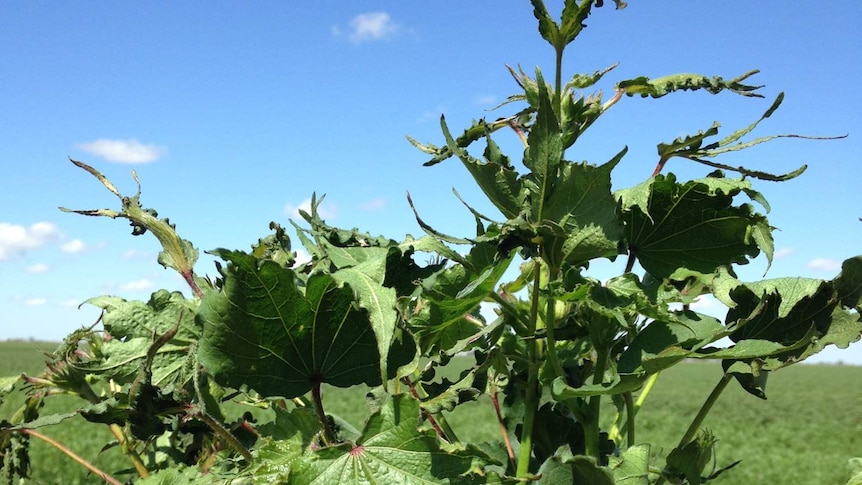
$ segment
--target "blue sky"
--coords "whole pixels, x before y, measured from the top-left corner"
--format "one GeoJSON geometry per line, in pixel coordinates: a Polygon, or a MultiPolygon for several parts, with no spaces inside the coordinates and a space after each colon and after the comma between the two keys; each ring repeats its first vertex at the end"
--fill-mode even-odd
{"type": "MultiPolygon", "coordinates": [[[[100,169],[126,194],[136,191],[129,171],[136,170],[143,186],[143,204],[172,219],[181,234],[203,250],[221,247],[244,249],[267,233],[270,220],[286,223],[314,192],[328,194],[323,208],[329,222],[401,239],[405,233],[420,234],[404,197],[409,190],[424,220],[447,233],[470,235],[473,219],[450,193],[453,187],[480,210],[494,214],[457,160],[422,168],[425,157],[408,144],[404,135],[440,144],[439,114],[458,132],[474,118],[503,116],[487,110],[517,91],[505,64],[553,73],[553,52],[539,37],[528,0],[454,2],[338,1],[310,2],[110,2],[18,2],[4,6],[0,19],[0,292],[0,338],[58,339],[98,317],[93,308],[76,309],[88,297],[104,294],[146,299],[157,287],[187,291],[178,277],[155,263],[158,245],[150,236],[132,237],[125,222],[60,213],[58,205],[75,209],[118,208],[118,201],[91,177],[68,163],[68,156],[100,169]]],[[[583,34],[566,54],[565,73],[590,72],[620,62],[600,85],[609,94],[618,79],[686,72],[732,77],[757,67],[766,100],[688,92],[657,100],[625,97],[567,154],[570,159],[603,163],[627,144],[630,149],[614,178],[615,189],[630,186],[649,176],[656,162],[655,145],[721,122],[724,134],[756,120],[780,91],[787,93],[784,104],[755,134],[851,135],[840,141],[778,140],[723,161],[781,173],[807,163],[810,170],[800,178],[784,184],[760,182],[755,185],[771,202],[777,257],[767,277],[798,275],[832,279],[841,260],[862,253],[862,200],[859,195],[858,154],[862,152],[862,103],[855,87],[860,76],[862,4],[855,0],[824,1],[805,8],[776,0],[707,2],[630,0],[627,10],[615,11],[612,3],[594,11],[583,34]]],[[[667,167],[685,178],[705,175],[705,169],[674,160],[667,167]]],[[[862,345],[840,354],[828,353],[823,358],[862,364],[862,345]]],[[[766,267],[762,258],[740,271],[742,279],[760,279],[766,267]]],[[[620,261],[599,266],[599,278],[622,270],[620,261]]],[[[211,258],[202,258],[198,273],[214,273],[211,258]]]]}

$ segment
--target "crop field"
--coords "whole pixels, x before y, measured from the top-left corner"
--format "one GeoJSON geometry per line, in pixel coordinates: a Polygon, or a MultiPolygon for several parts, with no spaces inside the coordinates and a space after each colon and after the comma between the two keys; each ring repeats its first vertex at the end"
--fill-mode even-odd
{"type": "MultiPolygon", "coordinates": [[[[718,438],[716,464],[720,467],[742,459],[740,464],[719,477],[714,483],[722,485],[781,484],[844,484],[848,477],[847,460],[862,455],[862,366],[797,365],[770,376],[767,392],[769,399],[764,402],[744,392],[733,382],[723,394],[705,423],[718,438]]],[[[721,375],[720,367],[714,364],[692,363],[677,366],[663,373],[641,411],[637,432],[637,442],[650,442],[666,451],[673,448],[701,404],[721,375]]],[[[117,448],[101,449],[112,438],[106,428],[76,418],[43,430],[98,466],[113,472],[123,469],[128,463],[117,448]]],[[[33,484],[83,484],[100,482],[64,455],[38,440],[32,440],[33,484]]],[[[497,428],[489,399],[458,407],[448,419],[462,440],[497,440],[497,428]]],[[[56,345],[36,342],[0,342],[0,376],[14,375],[22,371],[35,374],[41,369],[44,359],[39,350],[52,351],[56,345]]],[[[323,398],[328,413],[338,414],[359,429],[366,414],[363,388],[339,389],[327,388],[323,398]]],[[[54,413],[81,403],[74,398],[58,396],[49,398],[42,414],[54,413]]],[[[16,405],[14,397],[0,404],[0,419],[7,419],[16,405]]]]}

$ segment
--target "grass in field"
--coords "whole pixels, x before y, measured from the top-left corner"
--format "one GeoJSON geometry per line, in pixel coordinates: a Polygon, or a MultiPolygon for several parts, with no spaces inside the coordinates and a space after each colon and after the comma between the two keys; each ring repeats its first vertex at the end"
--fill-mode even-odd
{"type": "MultiPolygon", "coordinates": [[[[862,367],[797,365],[770,376],[767,388],[768,401],[763,401],[742,391],[734,381],[729,385],[704,424],[718,437],[717,466],[723,466],[741,459],[742,463],[713,482],[719,485],[784,484],[816,485],[844,484],[848,478],[847,460],[862,453],[862,367]]],[[[664,372],[638,416],[637,441],[652,443],[654,454],[664,455],[675,446],[703,401],[721,376],[720,365],[688,362],[664,372]]],[[[102,452],[101,447],[113,439],[106,428],[75,418],[42,431],[68,445],[87,459],[112,473],[129,465],[116,447],[102,452]]],[[[63,454],[34,439],[32,450],[34,477],[29,483],[52,484],[100,483],[63,454]]],[[[499,430],[489,398],[462,405],[447,415],[448,421],[463,441],[499,440],[499,430]]],[[[56,345],[24,342],[0,343],[0,376],[12,375],[25,371],[35,374],[43,367],[44,358],[36,349],[51,351],[56,345]]],[[[325,388],[323,395],[326,412],[341,416],[360,430],[368,414],[365,403],[366,388],[355,387],[348,389],[325,388]]],[[[73,397],[50,397],[42,415],[74,408],[82,403],[73,397]]],[[[0,419],[7,418],[15,402],[0,403],[0,419]]],[[[612,412],[610,403],[605,403],[605,411],[612,412]]],[[[657,459],[655,464],[660,467],[664,461],[657,459]]]]}

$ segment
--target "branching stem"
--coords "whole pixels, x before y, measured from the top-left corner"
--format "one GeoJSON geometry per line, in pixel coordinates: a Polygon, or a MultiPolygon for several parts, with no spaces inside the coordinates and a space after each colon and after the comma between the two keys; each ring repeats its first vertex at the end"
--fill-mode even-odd
{"type": "MultiPolygon", "coordinates": [[[[458,439],[453,437],[455,436],[453,431],[444,420],[448,432],[444,431],[444,430],[432,414],[420,406],[420,409],[423,415],[435,431],[440,438],[450,443],[458,439]]],[[[406,375],[402,380],[408,387],[412,396],[418,401],[421,402],[422,398],[414,382],[406,375]]]]}
{"type": "Polygon", "coordinates": [[[123,485],[121,482],[83,458],[64,445],[51,438],[32,429],[22,429],[18,431],[41,440],[47,443],[68,456],[76,462],[84,467],[92,473],[98,476],[107,483],[114,485],[123,485]]]}
{"type": "Polygon", "coordinates": [[[109,429],[112,434],[117,440],[123,454],[126,455],[134,467],[136,471],[141,478],[147,478],[150,474],[139,453],[130,446],[128,437],[126,435],[122,427],[117,424],[109,424],[109,429]]]}
{"type": "Polygon", "coordinates": [[[254,459],[249,450],[245,448],[233,434],[212,417],[204,412],[200,412],[196,417],[205,423],[214,431],[216,435],[223,439],[230,447],[236,451],[250,464],[254,459]]]}

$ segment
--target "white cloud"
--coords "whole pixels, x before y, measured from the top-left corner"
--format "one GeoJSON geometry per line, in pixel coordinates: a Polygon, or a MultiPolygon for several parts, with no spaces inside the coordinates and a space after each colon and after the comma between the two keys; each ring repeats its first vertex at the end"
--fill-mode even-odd
{"type": "MultiPolygon", "coordinates": [[[[297,206],[290,203],[286,204],[284,208],[284,214],[296,221],[304,221],[299,212],[300,209],[311,215],[311,199],[306,199],[297,206]]],[[[317,209],[319,217],[325,220],[329,219],[330,220],[336,218],[336,205],[325,203],[321,203],[317,209]]]]}
{"type": "Polygon", "coordinates": [[[377,198],[368,201],[360,205],[360,209],[368,211],[373,211],[382,209],[386,203],[385,199],[381,198],[377,198]]]}
{"type": "Polygon", "coordinates": [[[122,259],[131,261],[136,260],[148,260],[154,257],[148,252],[131,249],[126,251],[122,253],[121,257],[122,259]]]}
{"type": "Polygon", "coordinates": [[[131,281],[121,285],[120,286],[121,289],[131,291],[145,291],[153,288],[153,284],[147,279],[145,278],[139,280],[131,281]]]}
{"type": "Polygon", "coordinates": [[[87,248],[84,242],[79,239],[74,239],[66,243],[61,246],[61,250],[66,253],[73,254],[81,253],[87,248]]]}
{"type": "Polygon", "coordinates": [[[295,262],[296,265],[303,265],[311,261],[311,256],[305,251],[301,249],[296,249],[295,252],[296,253],[295,262]]]}
{"type": "Polygon", "coordinates": [[[774,253],[774,259],[780,259],[789,256],[795,251],[791,248],[781,248],[774,253]]]}
{"type": "Polygon", "coordinates": [[[69,298],[62,301],[58,303],[60,306],[73,308],[78,307],[81,303],[82,302],[78,300],[73,298],[69,298]]]}
{"type": "Polygon", "coordinates": [[[496,96],[490,95],[486,95],[484,96],[480,96],[476,98],[476,104],[482,106],[493,106],[499,103],[498,102],[496,96]]]}
{"type": "Polygon", "coordinates": [[[37,263],[26,267],[26,271],[30,273],[43,273],[48,271],[50,267],[46,264],[42,263],[37,263]]]}
{"type": "Polygon", "coordinates": [[[46,304],[47,303],[47,299],[43,298],[29,298],[24,300],[24,305],[29,306],[41,306],[46,304]]]}
{"type": "Polygon", "coordinates": [[[439,123],[441,116],[445,114],[447,111],[446,107],[442,105],[439,105],[434,108],[430,110],[425,111],[417,118],[416,123],[421,124],[430,122],[434,122],[439,123]]]}
{"type": "Polygon", "coordinates": [[[135,139],[120,140],[104,139],[99,139],[94,141],[79,144],[78,148],[105,159],[109,161],[120,163],[150,163],[162,157],[167,153],[167,149],[160,146],[148,144],[143,144],[135,139]]]}
{"type": "MultiPolygon", "coordinates": [[[[391,16],[385,12],[372,12],[356,15],[349,23],[348,39],[355,44],[372,41],[382,40],[393,36],[400,30],[400,26],[392,21],[391,16]]],[[[335,26],[333,33],[337,36],[341,34],[341,30],[335,26]]]]}
{"type": "Polygon", "coordinates": [[[825,258],[815,258],[807,263],[806,266],[809,269],[820,271],[833,271],[840,270],[842,263],[838,261],[825,258]]]}
{"type": "Polygon", "coordinates": [[[46,243],[51,241],[59,237],[59,229],[53,224],[45,222],[37,222],[28,227],[12,224],[4,223],[0,223],[0,261],[6,261],[12,257],[40,247],[46,243]]]}

